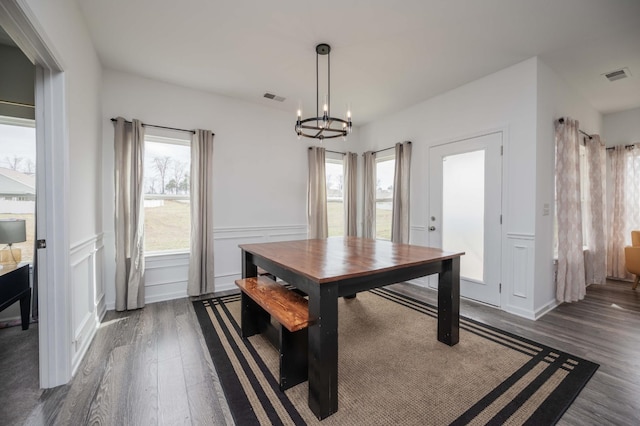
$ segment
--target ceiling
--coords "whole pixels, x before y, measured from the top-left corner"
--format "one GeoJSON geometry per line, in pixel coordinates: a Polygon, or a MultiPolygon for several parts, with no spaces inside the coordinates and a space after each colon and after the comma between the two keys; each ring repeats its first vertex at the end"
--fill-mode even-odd
{"type": "MultiPolygon", "coordinates": [[[[300,103],[306,116],[315,115],[315,45],[324,42],[331,44],[331,95],[332,115],[340,116],[351,105],[355,125],[366,123],[537,55],[590,103],[596,109],[605,114],[640,106],[640,0],[364,0],[279,0],[275,1],[253,0],[77,0],[102,63],[105,67],[290,111],[293,118],[300,103]],[[611,83],[600,75],[624,67],[630,70],[632,77],[611,83]],[[283,103],[263,98],[265,91],[287,98],[283,103]]],[[[321,64],[321,79],[326,70],[321,64]]]]}

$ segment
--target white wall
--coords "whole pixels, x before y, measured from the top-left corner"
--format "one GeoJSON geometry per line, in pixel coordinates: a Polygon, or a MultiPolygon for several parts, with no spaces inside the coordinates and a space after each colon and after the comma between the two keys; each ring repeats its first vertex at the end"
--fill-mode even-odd
{"type": "MultiPolygon", "coordinates": [[[[399,141],[409,140],[413,142],[411,193],[411,242],[421,244],[428,244],[429,187],[428,176],[429,147],[496,130],[504,131],[503,200],[503,217],[502,246],[495,249],[505,251],[509,235],[524,235],[531,238],[535,238],[535,206],[536,162],[536,77],[537,59],[533,58],[428,100],[377,122],[361,127],[359,137],[360,151],[385,148],[399,141]]],[[[503,309],[527,316],[533,316],[533,303],[531,298],[518,305],[505,304],[503,297],[503,309]]],[[[505,256],[503,254],[503,294],[515,284],[507,278],[505,256]]],[[[526,272],[527,282],[533,283],[533,268],[526,272]]]]}
{"type": "MultiPolygon", "coordinates": [[[[47,197],[66,197],[68,201],[68,242],[69,276],[70,300],[65,302],[72,312],[60,312],[59,315],[68,315],[72,341],[58,343],[71,345],[69,362],[73,371],[77,367],[91,340],[99,318],[104,311],[104,303],[101,296],[102,282],[101,250],[102,228],[101,163],[100,159],[102,133],[100,96],[101,82],[101,65],[92,44],[83,18],[74,0],[62,0],[54,2],[43,0],[25,0],[25,13],[34,19],[33,24],[41,34],[47,47],[62,67],[64,75],[65,120],[64,127],[68,144],[68,164],[54,164],[53,167],[66,167],[68,176],[66,185],[57,189],[47,197]]],[[[43,303],[53,303],[52,299],[43,303]]],[[[53,295],[56,300],[61,296],[53,295]]]]}
{"type": "MultiPolygon", "coordinates": [[[[215,132],[214,145],[215,254],[216,291],[234,287],[233,282],[240,274],[240,252],[236,245],[241,243],[306,237],[306,209],[307,149],[311,144],[309,139],[298,140],[293,129],[295,112],[288,113],[214,94],[190,89],[111,70],[105,70],[103,78],[103,137],[104,221],[107,269],[107,306],[113,309],[115,297],[114,289],[113,182],[113,126],[109,119],[119,116],[129,119],[137,118],[146,123],[187,129],[204,128],[215,132]]],[[[186,296],[187,255],[149,256],[146,279],[146,300],[150,302],[176,297],[186,296]]],[[[327,149],[343,150],[345,146],[340,142],[326,142],[327,149]]],[[[350,141],[357,140],[357,128],[350,137],[350,141]]]]}
{"type": "Polygon", "coordinates": [[[628,110],[604,115],[603,120],[603,136],[607,146],[624,145],[634,144],[640,142],[640,108],[636,108],[628,110]]]}

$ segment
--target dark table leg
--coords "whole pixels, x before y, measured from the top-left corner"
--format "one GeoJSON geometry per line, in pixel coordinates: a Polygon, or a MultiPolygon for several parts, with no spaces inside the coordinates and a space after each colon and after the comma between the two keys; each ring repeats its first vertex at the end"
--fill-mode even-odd
{"type": "Polygon", "coordinates": [[[30,321],[29,319],[30,313],[31,293],[31,289],[28,289],[20,299],[21,322],[22,330],[28,330],[30,321]]]}
{"type": "Polygon", "coordinates": [[[443,261],[443,271],[439,274],[438,297],[438,340],[450,346],[457,344],[459,340],[459,316],[460,294],[460,257],[455,258],[443,261]]]}
{"type": "Polygon", "coordinates": [[[308,376],[309,382],[309,390],[308,403],[310,408],[319,420],[323,419],[338,411],[337,391],[338,387],[338,318],[337,305],[338,293],[336,284],[312,285],[309,294],[309,314],[314,323],[308,328],[309,372],[308,376]]]}
{"type": "Polygon", "coordinates": [[[254,262],[253,258],[253,254],[252,254],[243,250],[242,251],[241,259],[242,263],[242,278],[257,277],[257,267],[254,262]]]}

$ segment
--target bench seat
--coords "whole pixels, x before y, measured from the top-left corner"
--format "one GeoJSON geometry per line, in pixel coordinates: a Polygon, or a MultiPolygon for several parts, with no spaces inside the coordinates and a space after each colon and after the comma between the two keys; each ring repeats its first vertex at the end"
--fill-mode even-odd
{"type": "Polygon", "coordinates": [[[256,334],[266,334],[268,337],[272,328],[271,318],[275,319],[279,326],[275,333],[277,337],[271,341],[279,351],[280,359],[279,385],[281,390],[285,390],[307,380],[308,374],[308,334],[307,329],[309,325],[308,302],[303,296],[264,276],[254,277],[237,280],[235,282],[242,292],[241,301],[241,325],[242,337],[246,338],[256,334]]]}

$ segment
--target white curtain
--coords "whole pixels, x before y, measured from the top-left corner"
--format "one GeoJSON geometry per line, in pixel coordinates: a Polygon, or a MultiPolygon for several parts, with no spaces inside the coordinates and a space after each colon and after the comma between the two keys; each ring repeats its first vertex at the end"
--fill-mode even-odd
{"type": "Polygon", "coordinates": [[[605,194],[606,182],[606,150],[598,135],[593,135],[590,139],[586,139],[586,164],[588,172],[588,216],[586,242],[587,249],[586,268],[586,284],[606,284],[606,251],[607,247],[606,240],[605,194]]]}
{"type": "Polygon", "coordinates": [[[630,234],[632,230],[640,229],[640,143],[632,147],[617,146],[609,153],[609,157],[613,186],[613,208],[607,255],[607,275],[614,278],[623,279],[632,279],[632,275],[628,273],[625,266],[624,247],[630,244],[630,234]]]}
{"type": "Polygon", "coordinates": [[[561,302],[571,302],[583,299],[586,291],[583,245],[581,197],[580,187],[579,122],[566,117],[563,123],[557,122],[555,139],[556,147],[556,206],[558,237],[558,267],[556,281],[556,299],[561,302]]]}
{"type": "Polygon", "coordinates": [[[344,172],[344,228],[345,236],[357,236],[357,153],[346,152],[343,162],[344,172]]]}
{"type": "Polygon", "coordinates": [[[376,152],[365,152],[363,155],[364,161],[363,169],[364,181],[363,183],[364,201],[363,238],[375,238],[376,214],[376,152]]]}
{"type": "Polygon", "coordinates": [[[408,244],[410,235],[409,214],[410,188],[410,173],[411,155],[412,147],[411,142],[405,142],[395,144],[395,163],[392,214],[392,220],[391,241],[398,243],[408,244]]]}
{"type": "Polygon", "coordinates": [[[214,292],[214,235],[213,212],[213,135],[211,131],[198,129],[193,136],[191,147],[190,189],[191,207],[191,225],[189,271],[187,292],[189,296],[197,296],[214,292]]]}
{"type": "Polygon", "coordinates": [[[143,186],[144,144],[144,130],[141,122],[134,119],[130,124],[121,117],[117,117],[115,127],[114,149],[115,173],[115,225],[116,259],[116,310],[120,311],[136,309],[144,307],[144,273],[145,269],[144,248],[144,209],[143,186]]]}
{"type": "Polygon", "coordinates": [[[327,238],[328,234],[327,206],[326,183],[325,158],[325,149],[320,147],[310,147],[308,153],[309,172],[308,181],[307,207],[308,225],[308,235],[310,239],[314,239],[327,238]]]}

